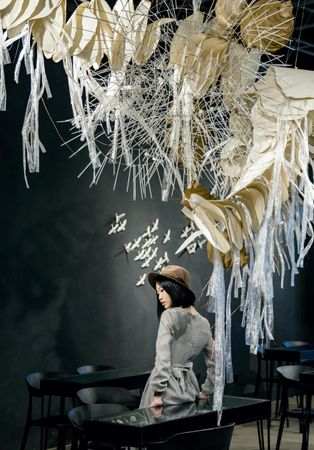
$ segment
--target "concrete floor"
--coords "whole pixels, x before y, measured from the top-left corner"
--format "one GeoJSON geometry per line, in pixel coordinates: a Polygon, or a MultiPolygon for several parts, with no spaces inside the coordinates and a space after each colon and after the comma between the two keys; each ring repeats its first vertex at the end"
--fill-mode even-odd
{"type": "MultiPolygon", "coordinates": [[[[259,450],[256,422],[252,422],[244,425],[239,425],[235,427],[230,448],[230,450],[259,450]]],[[[289,419],[289,427],[284,427],[281,443],[280,450],[301,450],[302,436],[299,432],[299,422],[295,419],[289,419]]],[[[274,418],[271,422],[271,429],[270,433],[271,443],[271,450],[275,449],[279,425],[279,420],[274,418]]],[[[314,429],[313,424],[310,430],[309,450],[314,450],[314,429]]],[[[296,408],[296,403],[295,398],[290,398],[289,403],[290,408],[296,408]]],[[[266,423],[264,425],[265,439],[266,437],[266,423]]]]}

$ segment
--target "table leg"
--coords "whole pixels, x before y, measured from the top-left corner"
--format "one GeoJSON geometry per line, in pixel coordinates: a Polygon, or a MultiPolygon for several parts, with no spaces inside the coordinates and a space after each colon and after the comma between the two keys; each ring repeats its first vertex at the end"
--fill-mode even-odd
{"type": "Polygon", "coordinates": [[[259,443],[259,449],[261,450],[265,450],[264,438],[263,427],[263,420],[259,420],[261,419],[257,420],[258,437],[259,443]]]}

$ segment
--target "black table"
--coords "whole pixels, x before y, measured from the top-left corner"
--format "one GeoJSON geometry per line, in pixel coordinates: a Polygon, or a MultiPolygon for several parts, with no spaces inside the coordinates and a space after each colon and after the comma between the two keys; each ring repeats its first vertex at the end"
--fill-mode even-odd
{"type": "Polygon", "coordinates": [[[296,364],[300,364],[310,360],[314,360],[314,345],[300,345],[302,346],[288,347],[278,347],[266,348],[263,353],[264,359],[271,361],[276,361],[287,362],[296,364]]]}
{"type": "Polygon", "coordinates": [[[78,390],[86,387],[103,386],[108,386],[123,387],[129,389],[135,389],[142,388],[145,384],[151,372],[151,368],[145,367],[132,367],[130,368],[125,368],[108,370],[85,374],[77,375],[72,375],[61,377],[41,380],[41,388],[43,392],[48,395],[54,395],[74,398],[78,390]]]}
{"type": "MultiPolygon", "coordinates": [[[[266,362],[266,379],[265,377],[267,392],[267,398],[271,400],[272,398],[272,389],[274,381],[275,367],[275,361],[278,367],[280,365],[293,364],[297,364],[299,365],[308,361],[314,361],[314,345],[299,345],[301,346],[281,347],[275,347],[265,348],[263,352],[258,352],[258,371],[255,391],[255,395],[258,395],[258,390],[260,382],[263,380],[261,376],[261,361],[266,362]]],[[[276,412],[277,416],[278,403],[277,401],[276,412]]],[[[277,396],[278,398],[279,392],[277,396]]]]}
{"type": "MultiPolygon", "coordinates": [[[[205,403],[195,402],[157,408],[148,408],[129,411],[115,416],[98,419],[86,420],[83,425],[85,433],[92,439],[113,443],[117,446],[127,445],[141,448],[151,442],[164,439],[172,435],[180,432],[213,427],[217,426],[217,413],[212,410],[212,397],[205,403]]],[[[264,449],[263,420],[267,420],[268,440],[268,449],[270,448],[269,427],[271,412],[271,404],[270,400],[230,396],[224,396],[223,405],[222,424],[233,422],[240,424],[254,421],[258,421],[258,426],[260,449],[264,449]]]]}
{"type": "Polygon", "coordinates": [[[74,406],[76,398],[76,392],[82,388],[100,386],[106,386],[121,387],[129,389],[142,389],[145,385],[148,378],[151,372],[151,368],[145,367],[133,367],[129,368],[124,368],[101,371],[85,374],[71,375],[67,376],[41,380],[41,389],[44,394],[50,396],[56,396],[60,397],[60,416],[65,416],[65,404],[66,398],[71,398],[74,406]]]}

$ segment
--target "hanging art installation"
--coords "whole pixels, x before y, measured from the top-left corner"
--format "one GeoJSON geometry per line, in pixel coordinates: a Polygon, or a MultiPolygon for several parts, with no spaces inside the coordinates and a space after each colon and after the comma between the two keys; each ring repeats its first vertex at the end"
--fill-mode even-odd
{"type": "Polygon", "coordinates": [[[149,193],[151,177],[159,177],[162,201],[167,201],[176,188],[182,193],[183,212],[195,227],[178,250],[178,255],[196,240],[206,238],[208,257],[213,264],[213,271],[208,284],[209,307],[215,314],[216,366],[214,408],[221,412],[225,380],[232,382],[231,335],[231,296],[239,296],[247,342],[252,353],[273,338],[273,274],[279,272],[283,286],[285,272],[290,269],[291,285],[313,241],[313,211],[314,197],[313,174],[314,73],[285,66],[279,51],[289,46],[294,27],[293,7],[290,0],[219,0],[208,3],[205,11],[200,0],[178,2],[141,0],[135,7],[132,0],[92,0],[79,3],[69,18],[67,0],[1,0],[0,9],[0,109],[6,109],[6,97],[4,65],[10,63],[10,48],[15,41],[20,41],[20,51],[14,68],[17,83],[22,62],[31,78],[31,89],[22,130],[25,181],[28,186],[27,174],[39,171],[40,153],[45,151],[39,132],[39,103],[44,94],[52,96],[45,70],[45,58],[62,64],[67,77],[73,115],[71,122],[73,137],[80,141],[79,150],[88,152],[95,184],[107,164],[115,168],[115,183],[121,170],[128,170],[135,199],[138,189],[142,197],[149,193]],[[229,285],[225,286],[224,269],[230,269],[229,285]]]}

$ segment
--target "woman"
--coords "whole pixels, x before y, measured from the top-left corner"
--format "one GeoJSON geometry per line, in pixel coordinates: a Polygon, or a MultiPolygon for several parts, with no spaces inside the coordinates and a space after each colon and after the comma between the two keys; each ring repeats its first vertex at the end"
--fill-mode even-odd
{"type": "Polygon", "coordinates": [[[156,291],[157,296],[158,312],[160,316],[160,322],[156,344],[156,352],[155,365],[145,387],[140,404],[140,408],[162,406],[195,401],[197,397],[206,400],[209,393],[213,392],[214,376],[214,369],[213,352],[214,344],[210,328],[209,322],[197,312],[193,306],[195,299],[195,294],[189,289],[190,277],[188,271],[181,266],[170,265],[165,267],[161,273],[149,273],[148,278],[149,282],[156,291]],[[203,350],[207,367],[207,376],[200,393],[198,383],[193,368],[193,361],[203,350]]]}

